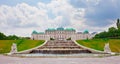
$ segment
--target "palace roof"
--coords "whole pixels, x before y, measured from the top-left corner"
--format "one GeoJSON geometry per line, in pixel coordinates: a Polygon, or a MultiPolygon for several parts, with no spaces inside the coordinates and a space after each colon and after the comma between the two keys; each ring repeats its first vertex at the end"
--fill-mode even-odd
{"type": "Polygon", "coordinates": [[[55,31],[57,29],[53,28],[48,28],[47,31],[55,31]]]}
{"type": "Polygon", "coordinates": [[[31,33],[34,34],[38,34],[35,30],[31,33]]]}
{"type": "Polygon", "coordinates": [[[75,29],[71,28],[67,28],[64,30],[69,31],[75,31],[75,29]]]}
{"type": "Polygon", "coordinates": [[[61,31],[65,29],[63,27],[59,27],[58,29],[57,27],[57,30],[61,30],[61,31]]]}
{"type": "Polygon", "coordinates": [[[33,34],[44,34],[44,32],[38,32],[34,30],[32,33],[33,34]]]}
{"type": "Polygon", "coordinates": [[[87,34],[90,32],[87,30],[86,30],[82,33],[87,34]]]}
{"type": "Polygon", "coordinates": [[[44,34],[44,32],[40,32],[37,34],[44,34]]]}
{"type": "MultiPolygon", "coordinates": [[[[74,31],[76,30],[72,28],[68,28],[64,29],[63,27],[58,27],[57,29],[53,28],[49,28],[44,31],[57,31],[55,30],[61,31],[65,31],[63,30],[68,31],[74,31]]],[[[38,32],[34,30],[32,33],[33,34],[46,34],[43,32],[38,32]]]]}
{"type": "Polygon", "coordinates": [[[68,31],[72,31],[76,30],[72,28],[68,28],[64,29],[63,27],[58,27],[57,29],[53,28],[49,28],[45,31],[56,31],[54,30],[63,31],[64,30],[68,31]]]}

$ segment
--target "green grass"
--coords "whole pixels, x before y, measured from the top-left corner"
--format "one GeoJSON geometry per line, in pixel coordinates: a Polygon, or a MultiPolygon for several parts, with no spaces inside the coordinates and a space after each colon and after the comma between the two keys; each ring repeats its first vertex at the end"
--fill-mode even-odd
{"type": "Polygon", "coordinates": [[[6,53],[10,51],[12,43],[16,41],[14,40],[0,40],[0,53],[6,53]]]}
{"type": "Polygon", "coordinates": [[[6,53],[10,52],[12,44],[12,43],[16,43],[17,45],[18,51],[21,51],[26,50],[32,48],[33,48],[40,45],[44,43],[44,40],[0,40],[0,53],[6,53]]]}
{"type": "Polygon", "coordinates": [[[105,42],[106,43],[110,42],[108,43],[110,43],[110,47],[113,53],[114,52],[120,52],[120,39],[94,39],[92,40],[77,40],[78,43],[84,46],[98,50],[103,51],[104,49],[105,42]]]}
{"type": "MultiPolygon", "coordinates": [[[[0,40],[0,53],[6,53],[10,52],[12,44],[12,43],[16,43],[17,45],[18,51],[21,51],[33,48],[40,45],[44,43],[44,40],[0,40]]],[[[108,42],[110,43],[110,47],[113,52],[120,52],[120,39],[108,39],[110,40],[106,39],[95,39],[91,40],[77,40],[78,43],[84,46],[98,50],[104,51],[103,50],[105,43],[109,43],[108,42]]]]}
{"type": "Polygon", "coordinates": [[[113,52],[120,52],[120,39],[112,39],[108,41],[110,42],[110,47],[113,52]]]}

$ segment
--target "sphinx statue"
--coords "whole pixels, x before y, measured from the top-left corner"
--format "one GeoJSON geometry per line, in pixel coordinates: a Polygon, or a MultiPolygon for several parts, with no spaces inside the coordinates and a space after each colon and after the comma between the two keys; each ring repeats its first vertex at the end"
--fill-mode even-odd
{"type": "Polygon", "coordinates": [[[109,43],[105,43],[104,50],[105,53],[111,53],[111,50],[109,46],[109,43]]]}
{"type": "Polygon", "coordinates": [[[13,43],[11,47],[10,55],[11,54],[17,53],[17,48],[16,43],[13,43]]]}

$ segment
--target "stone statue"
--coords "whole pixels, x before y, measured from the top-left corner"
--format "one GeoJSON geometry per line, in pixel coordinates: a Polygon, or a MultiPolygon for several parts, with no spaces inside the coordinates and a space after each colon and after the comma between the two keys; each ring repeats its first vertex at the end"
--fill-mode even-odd
{"type": "Polygon", "coordinates": [[[109,53],[111,53],[111,50],[109,46],[109,43],[106,43],[104,47],[104,52],[109,53]]]}
{"type": "Polygon", "coordinates": [[[17,53],[17,48],[16,43],[13,43],[13,45],[11,47],[10,55],[11,54],[17,53]]]}

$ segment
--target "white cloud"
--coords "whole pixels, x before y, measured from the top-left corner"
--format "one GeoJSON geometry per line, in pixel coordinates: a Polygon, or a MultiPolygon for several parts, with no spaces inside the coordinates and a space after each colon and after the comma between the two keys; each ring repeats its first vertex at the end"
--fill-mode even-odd
{"type": "MultiPolygon", "coordinates": [[[[11,34],[11,31],[14,35],[15,34],[22,36],[25,34],[27,33],[31,33],[32,31],[35,27],[38,28],[40,26],[41,28],[43,23],[45,25],[44,21],[45,22],[47,18],[47,14],[45,10],[41,10],[36,7],[32,6],[29,5],[25,3],[20,3],[22,4],[19,4],[15,6],[11,7],[11,6],[4,5],[0,6],[0,31],[10,34],[11,34]],[[20,31],[24,31],[24,34],[22,32],[20,31]],[[31,31],[27,30],[30,29],[31,29],[31,31]],[[33,26],[34,28],[32,28],[33,26]]],[[[28,36],[31,34],[27,35],[29,34],[26,35],[28,36]]]]}
{"type": "Polygon", "coordinates": [[[83,22],[87,20],[84,17],[84,16],[86,12],[85,8],[78,8],[78,9],[73,7],[72,5],[68,3],[68,0],[52,0],[51,2],[47,4],[39,2],[37,5],[38,6],[31,6],[25,3],[21,3],[16,5],[17,6],[13,6],[1,5],[0,8],[0,31],[5,33],[9,35],[10,34],[15,34],[21,36],[30,36],[32,31],[35,30],[39,31],[43,31],[48,28],[50,27],[54,28],[55,26],[55,28],[60,26],[67,27],[71,27],[75,28],[79,31],[82,31],[86,29],[96,30],[100,30],[102,29],[97,27],[95,28],[96,27],[91,27],[91,28],[83,22]],[[49,11],[55,15],[55,18],[51,19],[48,14],[49,11]]]}
{"type": "Polygon", "coordinates": [[[92,5],[90,4],[94,5],[98,5],[100,1],[101,0],[86,0],[88,5],[92,5]]]}

